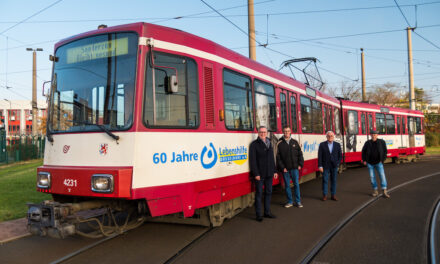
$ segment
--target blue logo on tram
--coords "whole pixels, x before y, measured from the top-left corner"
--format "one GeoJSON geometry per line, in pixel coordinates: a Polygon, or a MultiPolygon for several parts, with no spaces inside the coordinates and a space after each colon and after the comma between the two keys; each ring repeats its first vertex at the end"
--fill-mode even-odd
{"type": "Polygon", "coordinates": [[[216,164],[217,160],[217,153],[212,143],[209,144],[211,149],[209,150],[205,145],[201,153],[201,165],[204,167],[202,168],[209,169],[211,168],[216,164]],[[205,155],[206,155],[208,159],[209,164],[205,162],[205,155]],[[212,161],[209,162],[209,159],[210,160],[212,161]]]}

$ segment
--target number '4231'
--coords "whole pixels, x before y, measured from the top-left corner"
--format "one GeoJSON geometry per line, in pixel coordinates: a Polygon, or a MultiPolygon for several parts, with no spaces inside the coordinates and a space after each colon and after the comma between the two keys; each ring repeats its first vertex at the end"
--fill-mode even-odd
{"type": "Polygon", "coordinates": [[[64,183],[65,186],[72,187],[77,187],[77,180],[75,179],[76,180],[72,179],[65,179],[63,183],[64,183]]]}

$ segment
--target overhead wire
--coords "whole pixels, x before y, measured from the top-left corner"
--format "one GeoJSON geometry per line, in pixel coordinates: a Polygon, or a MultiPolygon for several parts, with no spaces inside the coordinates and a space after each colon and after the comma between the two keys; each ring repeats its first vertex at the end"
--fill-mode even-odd
{"type": "Polygon", "coordinates": [[[6,29],[1,32],[0,31],[0,35],[2,35],[13,28],[23,23],[33,17],[34,17],[39,14],[50,8],[55,5],[64,0],[58,0],[48,6],[42,9],[28,17],[18,22],[6,29]]]}
{"type": "Polygon", "coordinates": [[[17,95],[28,100],[30,100],[30,98],[19,93],[12,90],[13,89],[7,88],[8,87],[2,85],[1,87],[10,92],[15,94],[16,95],[17,95]]]}
{"type": "Polygon", "coordinates": [[[412,29],[414,33],[415,34],[424,40],[438,49],[440,49],[440,47],[431,41],[424,37],[422,35],[415,31],[416,27],[411,27],[411,26],[408,20],[403,12],[401,8],[397,2],[397,0],[394,0],[395,3],[399,10],[406,22],[408,26],[408,27],[412,29]]]}
{"type": "MultiPolygon", "coordinates": [[[[65,23],[87,22],[91,22],[114,21],[128,21],[151,20],[156,20],[163,21],[176,20],[186,18],[205,18],[207,17],[197,17],[200,15],[214,13],[214,11],[208,11],[204,12],[195,13],[187,15],[171,17],[149,17],[127,18],[112,18],[90,19],[81,19],[77,20],[73,19],[69,20],[52,20],[34,21],[24,22],[27,23],[60,23],[67,22],[65,23]]],[[[229,10],[247,6],[247,4],[243,5],[239,5],[220,9],[217,10],[222,11],[229,10]]],[[[254,5],[277,1],[275,0],[265,0],[267,1],[255,2],[254,5]]],[[[16,23],[13,21],[0,21],[0,24],[9,23],[16,23]]],[[[218,15],[214,17],[219,17],[218,15]]],[[[213,17],[215,16],[210,16],[213,17]]]]}
{"type": "MultiPolygon", "coordinates": [[[[351,47],[340,45],[326,43],[299,39],[290,37],[288,36],[276,35],[276,36],[294,39],[294,40],[298,40],[298,43],[307,43],[306,45],[310,46],[314,46],[343,53],[348,54],[356,55],[356,58],[358,58],[358,48],[351,47]],[[345,50],[327,47],[325,46],[333,46],[345,48],[345,50]],[[320,44],[315,44],[318,43],[320,44]]],[[[389,58],[381,57],[365,54],[366,58],[367,57],[388,61],[404,64],[408,63],[405,61],[401,61],[389,58]]],[[[414,61],[418,64],[430,67],[434,67],[431,65],[437,65],[437,64],[430,62],[424,62],[421,60],[414,59],[414,61]]],[[[368,50],[365,47],[364,50],[368,50]]],[[[272,36],[276,34],[271,34],[272,36]]]]}
{"type": "MultiPolygon", "coordinates": [[[[213,11],[208,11],[206,12],[201,12],[193,14],[181,16],[171,17],[159,17],[137,18],[107,18],[99,19],[61,20],[50,20],[30,21],[24,23],[60,23],[67,22],[65,23],[88,22],[115,21],[123,21],[148,20],[159,19],[159,21],[166,21],[179,19],[192,18],[200,19],[221,17],[220,15],[216,16],[201,16],[205,14],[213,13],[213,11]]],[[[393,8],[396,6],[389,5],[387,6],[359,7],[353,8],[330,9],[298,11],[286,12],[266,13],[256,14],[253,16],[266,16],[268,15],[273,16],[288,15],[303,14],[320,13],[341,12],[362,10],[366,10],[385,9],[393,8]]],[[[401,5],[402,7],[419,6],[436,4],[440,4],[440,1],[436,1],[432,2],[421,3],[416,5],[413,4],[401,5]]],[[[237,8],[246,6],[248,5],[241,5],[222,9],[218,9],[218,11],[223,11],[237,8]]],[[[226,15],[226,17],[242,17],[248,15],[239,14],[234,15],[226,15]]],[[[254,5],[275,1],[276,0],[267,0],[269,1],[256,2],[254,5]]],[[[16,23],[13,21],[0,21],[0,25],[2,23],[16,23]]]]}

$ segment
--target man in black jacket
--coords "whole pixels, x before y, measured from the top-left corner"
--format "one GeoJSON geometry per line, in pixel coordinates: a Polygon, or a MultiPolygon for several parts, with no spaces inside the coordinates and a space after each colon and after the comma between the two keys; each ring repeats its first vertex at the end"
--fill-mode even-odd
{"type": "Polygon", "coordinates": [[[263,220],[261,210],[261,206],[263,191],[263,184],[265,189],[264,202],[264,217],[271,218],[276,218],[271,212],[270,207],[272,191],[273,178],[277,176],[274,157],[273,147],[267,135],[267,127],[261,126],[258,130],[258,138],[251,143],[249,151],[249,159],[251,174],[251,176],[255,182],[255,187],[256,191],[255,196],[255,202],[256,220],[260,222],[263,220]]]}
{"type": "Polygon", "coordinates": [[[330,176],[331,185],[330,186],[331,195],[331,199],[335,201],[339,201],[336,197],[336,181],[339,167],[342,157],[342,152],[341,147],[339,143],[334,141],[334,134],[331,130],[326,133],[327,141],[320,143],[318,151],[318,165],[319,171],[323,173],[322,183],[323,201],[327,200],[328,185],[329,177],[330,176]]]}
{"type": "Polygon", "coordinates": [[[293,205],[292,193],[290,187],[290,180],[292,179],[294,186],[295,202],[298,209],[303,207],[300,197],[299,178],[299,170],[303,167],[304,163],[303,153],[299,144],[295,139],[291,138],[291,130],[289,126],[285,126],[283,129],[284,136],[278,141],[277,154],[277,161],[278,169],[283,172],[286,193],[287,199],[287,203],[283,206],[286,208],[292,207],[293,205]]]}
{"type": "Polygon", "coordinates": [[[388,199],[390,196],[387,191],[387,181],[385,175],[383,164],[387,156],[387,149],[385,141],[381,139],[378,139],[378,132],[374,129],[371,133],[372,139],[368,140],[364,145],[362,151],[362,158],[363,164],[368,166],[369,173],[372,186],[373,190],[372,196],[374,197],[378,196],[378,188],[377,184],[374,170],[376,170],[380,177],[381,187],[383,191],[383,196],[388,199]]]}

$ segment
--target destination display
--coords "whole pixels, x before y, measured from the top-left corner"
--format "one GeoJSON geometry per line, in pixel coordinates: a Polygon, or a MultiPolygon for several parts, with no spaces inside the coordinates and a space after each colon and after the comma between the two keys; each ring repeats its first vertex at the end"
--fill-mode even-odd
{"type": "Polygon", "coordinates": [[[67,64],[77,63],[87,61],[98,59],[118,56],[128,54],[128,37],[123,38],[115,39],[112,40],[94,43],[67,49],[67,64]]]}

